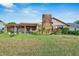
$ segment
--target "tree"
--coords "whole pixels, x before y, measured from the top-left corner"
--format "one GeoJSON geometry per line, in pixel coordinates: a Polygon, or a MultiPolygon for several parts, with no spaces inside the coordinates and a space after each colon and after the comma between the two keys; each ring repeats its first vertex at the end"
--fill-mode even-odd
{"type": "Polygon", "coordinates": [[[7,24],[17,24],[14,22],[10,22],[7,24]]]}
{"type": "Polygon", "coordinates": [[[78,20],[73,23],[79,24],[79,20],[78,20]]]}

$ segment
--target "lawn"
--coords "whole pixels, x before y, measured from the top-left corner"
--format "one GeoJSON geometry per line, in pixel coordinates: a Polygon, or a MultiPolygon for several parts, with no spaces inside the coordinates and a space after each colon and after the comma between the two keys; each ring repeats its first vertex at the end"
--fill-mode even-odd
{"type": "Polygon", "coordinates": [[[15,56],[21,56],[19,55],[24,56],[73,56],[74,55],[79,56],[79,36],[67,35],[35,35],[23,34],[19,34],[13,37],[11,37],[6,33],[2,33],[4,34],[0,34],[0,55],[6,56],[4,55],[12,56],[10,55],[15,56]]]}

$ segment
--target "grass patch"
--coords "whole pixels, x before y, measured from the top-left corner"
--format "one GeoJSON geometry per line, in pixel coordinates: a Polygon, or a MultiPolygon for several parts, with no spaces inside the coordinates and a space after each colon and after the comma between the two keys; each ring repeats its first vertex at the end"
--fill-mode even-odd
{"type": "Polygon", "coordinates": [[[4,34],[0,34],[0,55],[7,55],[18,56],[22,55],[20,56],[33,56],[31,55],[38,56],[73,56],[74,55],[79,56],[79,36],[67,35],[38,35],[24,34],[19,34],[13,37],[11,37],[6,33],[2,33],[4,34]]]}

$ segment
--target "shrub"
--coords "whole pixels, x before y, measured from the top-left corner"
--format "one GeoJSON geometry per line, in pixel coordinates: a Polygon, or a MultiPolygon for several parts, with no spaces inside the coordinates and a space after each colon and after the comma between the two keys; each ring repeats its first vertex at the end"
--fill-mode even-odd
{"type": "Polygon", "coordinates": [[[0,31],[0,34],[4,33],[2,32],[4,31],[0,31]]]}
{"type": "Polygon", "coordinates": [[[79,35],[79,30],[77,30],[76,33],[76,35],[79,35]]]}
{"type": "Polygon", "coordinates": [[[63,28],[62,30],[62,34],[68,34],[69,28],[63,28]]]}
{"type": "Polygon", "coordinates": [[[58,29],[55,33],[54,31],[54,34],[62,34],[62,29],[58,29]]]}
{"type": "Polygon", "coordinates": [[[31,33],[34,35],[38,35],[40,33],[37,31],[31,33]]]}
{"type": "Polygon", "coordinates": [[[68,35],[69,34],[75,35],[75,31],[68,31],[68,35]]]}
{"type": "Polygon", "coordinates": [[[16,33],[14,32],[10,32],[8,33],[10,37],[12,37],[16,35],[16,33]]]}
{"type": "Polygon", "coordinates": [[[79,30],[75,31],[68,31],[68,34],[77,35],[79,35],[79,30]]]}

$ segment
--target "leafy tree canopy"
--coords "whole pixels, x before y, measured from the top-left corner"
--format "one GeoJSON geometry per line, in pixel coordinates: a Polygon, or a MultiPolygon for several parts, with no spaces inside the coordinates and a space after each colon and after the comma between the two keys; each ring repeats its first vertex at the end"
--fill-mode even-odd
{"type": "Polygon", "coordinates": [[[10,22],[7,24],[17,24],[14,22],[10,22]]]}
{"type": "Polygon", "coordinates": [[[78,20],[73,23],[79,24],[79,20],[78,20]]]}

